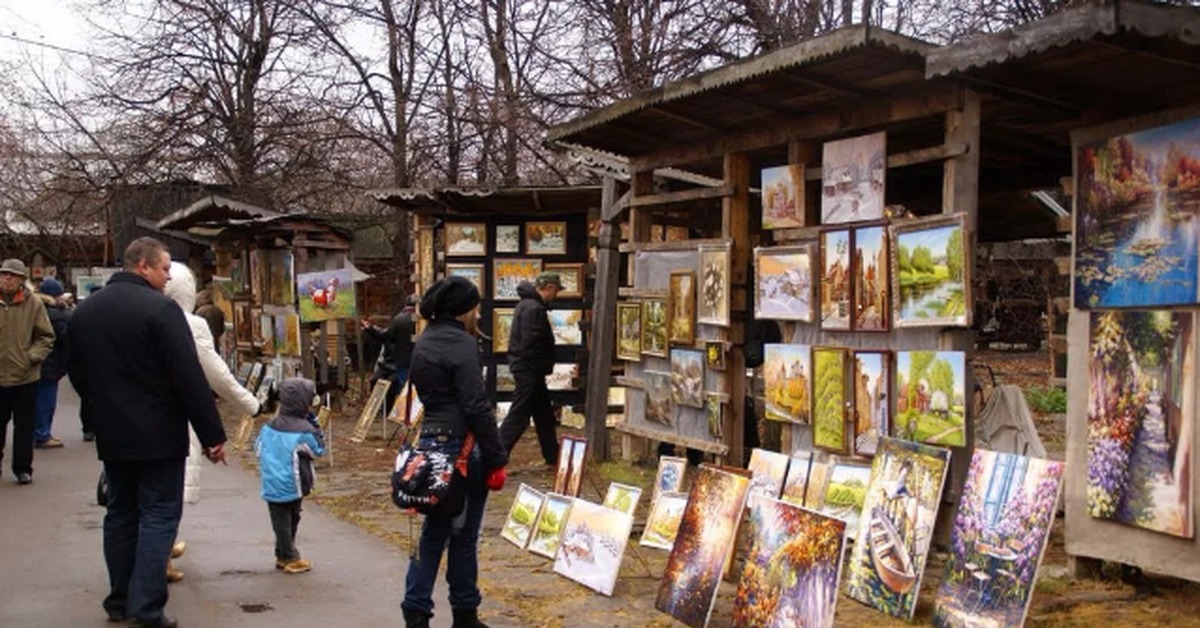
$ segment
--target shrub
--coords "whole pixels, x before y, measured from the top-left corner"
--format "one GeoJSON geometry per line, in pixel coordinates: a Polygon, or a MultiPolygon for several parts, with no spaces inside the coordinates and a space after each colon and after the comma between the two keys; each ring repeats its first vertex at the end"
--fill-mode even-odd
{"type": "Polygon", "coordinates": [[[1067,398],[1065,389],[1052,386],[1036,386],[1023,390],[1027,402],[1033,411],[1042,414],[1059,414],[1067,412],[1067,398]]]}

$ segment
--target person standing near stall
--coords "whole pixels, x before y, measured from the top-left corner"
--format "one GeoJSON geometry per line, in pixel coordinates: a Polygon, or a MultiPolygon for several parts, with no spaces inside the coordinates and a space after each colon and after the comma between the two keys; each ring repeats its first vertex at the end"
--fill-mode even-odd
{"type": "Polygon", "coordinates": [[[520,300],[514,311],[509,343],[509,361],[515,381],[515,391],[512,405],[500,429],[501,440],[510,453],[526,429],[532,416],[544,461],[548,465],[556,465],[558,453],[556,423],[546,382],[554,367],[554,336],[549,323],[547,307],[557,296],[562,287],[559,273],[543,272],[536,276],[534,283],[522,282],[516,287],[520,300]]]}
{"type": "Polygon", "coordinates": [[[3,458],[8,424],[13,422],[12,471],[18,484],[27,485],[32,483],[35,412],[40,366],[52,350],[55,336],[43,304],[24,283],[28,273],[25,264],[17,259],[8,259],[0,263],[0,462],[3,458]]]}

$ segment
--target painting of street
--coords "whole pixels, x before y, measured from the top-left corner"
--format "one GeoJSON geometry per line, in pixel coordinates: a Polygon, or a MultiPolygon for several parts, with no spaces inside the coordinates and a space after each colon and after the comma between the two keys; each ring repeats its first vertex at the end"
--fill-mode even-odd
{"type": "Polygon", "coordinates": [[[821,264],[820,301],[821,315],[821,328],[831,330],[851,330],[852,320],[851,232],[847,230],[822,231],[820,242],[821,264]]]}
{"type": "Polygon", "coordinates": [[[756,275],[755,316],[760,319],[793,320],[812,322],[814,317],[813,297],[814,293],[813,270],[815,261],[813,244],[799,246],[760,248],[755,248],[755,271],[756,275]]]}
{"type": "Polygon", "coordinates": [[[794,505],[803,506],[809,477],[810,466],[813,458],[812,452],[801,452],[792,456],[789,462],[785,479],[781,492],[781,499],[794,505]]]}
{"type": "Polygon", "coordinates": [[[884,218],[886,161],[886,133],[881,132],[873,134],[824,143],[822,162],[822,183],[821,224],[832,224],[861,221],[878,220],[884,218]]]}
{"type": "Polygon", "coordinates": [[[886,228],[880,225],[855,229],[854,235],[854,257],[852,261],[855,316],[854,327],[856,331],[885,331],[889,329],[891,309],[889,297],[891,279],[889,272],[889,261],[886,228]]]}
{"type": "Polygon", "coordinates": [[[968,265],[963,263],[967,253],[962,216],[952,216],[892,225],[895,262],[894,280],[895,284],[894,327],[949,326],[970,326],[968,265]]]}
{"type": "Polygon", "coordinates": [[[853,448],[855,454],[869,456],[875,453],[880,438],[889,434],[890,418],[890,401],[889,388],[891,384],[890,355],[887,351],[855,351],[854,356],[854,363],[852,376],[854,401],[854,437],[853,448]]]}
{"type": "Polygon", "coordinates": [[[576,499],[569,510],[554,568],[555,572],[605,595],[611,596],[615,585],[633,522],[633,516],[594,503],[576,499]]]}
{"type": "Polygon", "coordinates": [[[803,164],[792,164],[761,169],[762,228],[768,230],[802,227],[806,225],[805,206],[805,169],[803,164]]]}
{"type": "Polygon", "coordinates": [[[947,446],[962,446],[966,444],[965,425],[965,356],[962,352],[944,351],[898,351],[896,357],[895,390],[897,395],[895,425],[895,436],[912,441],[947,446]]]}
{"type": "Polygon", "coordinates": [[[810,347],[804,345],[782,344],[765,344],[764,349],[764,361],[762,369],[764,379],[765,415],[767,419],[805,424],[811,422],[811,358],[810,347]]]}

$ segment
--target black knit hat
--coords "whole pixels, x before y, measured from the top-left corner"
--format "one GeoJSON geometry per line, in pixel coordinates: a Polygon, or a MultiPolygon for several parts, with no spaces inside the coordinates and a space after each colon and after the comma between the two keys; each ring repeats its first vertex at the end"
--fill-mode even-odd
{"type": "Polygon", "coordinates": [[[475,308],[480,302],[481,298],[478,288],[469,280],[460,276],[451,276],[434,283],[425,293],[421,300],[420,307],[420,313],[423,318],[432,319],[442,316],[457,317],[475,308]]]}

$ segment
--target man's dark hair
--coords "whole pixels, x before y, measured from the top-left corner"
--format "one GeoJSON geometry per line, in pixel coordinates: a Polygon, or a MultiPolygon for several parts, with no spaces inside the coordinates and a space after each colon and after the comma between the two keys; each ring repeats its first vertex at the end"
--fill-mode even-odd
{"type": "Polygon", "coordinates": [[[170,254],[167,246],[161,242],[151,237],[140,237],[131,242],[125,250],[123,257],[124,270],[133,271],[142,260],[148,263],[157,263],[164,252],[170,254]]]}

